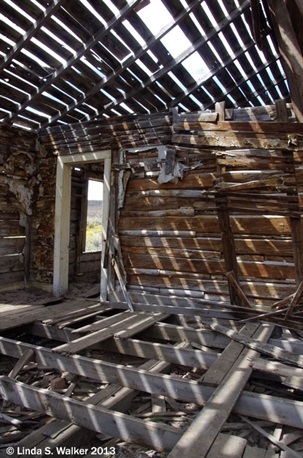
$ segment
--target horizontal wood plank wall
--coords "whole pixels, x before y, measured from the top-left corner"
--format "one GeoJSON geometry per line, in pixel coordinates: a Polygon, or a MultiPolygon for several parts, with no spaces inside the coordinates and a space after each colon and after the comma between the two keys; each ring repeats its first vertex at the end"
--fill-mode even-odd
{"type": "Polygon", "coordinates": [[[176,161],[188,168],[184,173],[184,177],[176,183],[159,184],[158,179],[160,168],[157,148],[138,152],[126,151],[124,162],[132,167],[132,174],[127,185],[124,205],[121,211],[119,229],[124,262],[128,280],[128,289],[168,294],[187,295],[213,300],[229,300],[229,291],[226,276],[226,265],[216,202],[216,198],[223,193],[226,198],[226,203],[219,202],[219,208],[226,207],[233,236],[239,284],[253,305],[269,305],[295,291],[298,260],[294,259],[292,217],[301,222],[302,190],[299,183],[302,165],[300,150],[303,146],[302,139],[302,126],[294,123],[235,122],[199,122],[199,114],[185,114],[174,116],[172,143],[176,153],[176,161]]]}
{"type": "Polygon", "coordinates": [[[303,198],[302,173],[303,139],[302,124],[290,122],[275,122],[275,107],[259,108],[261,109],[225,110],[225,122],[204,112],[181,114],[174,112],[140,116],[124,116],[62,127],[54,127],[41,132],[41,142],[46,151],[63,155],[109,148],[119,148],[123,159],[113,164],[113,171],[123,177],[125,192],[123,204],[120,209],[118,229],[128,290],[192,296],[214,300],[229,300],[230,292],[227,281],[226,253],[229,249],[218,218],[221,210],[226,211],[233,241],[237,279],[244,292],[253,305],[268,305],[294,292],[302,270],[302,255],[301,218],[303,198]],[[159,150],[166,146],[175,157],[175,162],[183,167],[183,177],[173,182],[162,184],[158,182],[161,166],[171,167],[159,158],[159,150]]]}
{"type": "Polygon", "coordinates": [[[33,196],[36,183],[35,177],[36,135],[5,126],[0,126],[0,168],[1,172],[0,181],[0,290],[7,289],[13,285],[22,286],[29,277],[30,247],[29,248],[31,225],[33,196]]]}

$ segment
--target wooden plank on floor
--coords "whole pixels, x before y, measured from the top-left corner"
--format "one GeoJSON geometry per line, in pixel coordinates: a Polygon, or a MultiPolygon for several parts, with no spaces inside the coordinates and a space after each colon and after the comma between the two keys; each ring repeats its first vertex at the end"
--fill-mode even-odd
{"type": "Polygon", "coordinates": [[[116,352],[149,359],[158,359],[175,364],[192,367],[197,367],[206,369],[216,361],[218,355],[197,350],[186,348],[178,348],[168,345],[151,342],[147,342],[135,339],[126,339],[121,341],[120,339],[111,339],[100,345],[100,348],[104,350],[116,352]]]}
{"type": "MultiPolygon", "coordinates": [[[[225,349],[230,342],[230,338],[226,335],[221,334],[208,329],[196,329],[184,326],[178,326],[167,323],[156,323],[153,327],[146,330],[144,336],[156,339],[177,341],[184,340],[190,342],[195,342],[204,346],[208,346],[212,348],[225,349]]],[[[303,354],[303,342],[298,339],[287,340],[285,339],[270,339],[269,344],[276,347],[282,348],[288,351],[300,354],[303,354]]]]}
{"type": "Polygon", "coordinates": [[[63,353],[63,352],[72,353],[76,353],[93,345],[103,341],[113,336],[115,332],[122,330],[130,324],[137,320],[137,315],[129,311],[124,311],[126,312],[119,313],[113,316],[100,320],[98,330],[82,336],[71,341],[54,348],[53,349],[54,352],[63,353]]]}
{"type": "Polygon", "coordinates": [[[259,358],[258,360],[254,361],[252,365],[253,369],[263,372],[275,375],[282,377],[287,377],[281,382],[287,386],[303,390],[302,389],[303,377],[303,373],[301,368],[293,367],[280,363],[276,361],[270,361],[259,358]],[[291,379],[293,379],[292,382],[296,382],[296,387],[290,384],[291,382],[291,379]]]}
{"type": "Polygon", "coordinates": [[[266,450],[261,448],[256,447],[252,447],[248,445],[247,445],[244,452],[243,458],[265,458],[266,452],[266,450]]]}
{"type": "Polygon", "coordinates": [[[209,324],[210,328],[225,335],[238,342],[254,350],[272,357],[278,360],[303,368],[303,356],[296,354],[294,354],[266,343],[259,342],[255,340],[245,336],[238,332],[234,331],[216,323],[209,324]]]}
{"type": "MultiPolygon", "coordinates": [[[[241,354],[244,348],[242,344],[232,341],[221,354],[220,356],[214,363],[201,379],[201,383],[204,385],[214,386],[218,386],[223,380],[228,372],[241,354]]],[[[258,328],[260,324],[256,324],[253,326],[244,326],[241,331],[244,335],[251,337],[258,328]]]]}
{"type": "Polygon", "coordinates": [[[211,388],[203,387],[196,382],[166,375],[153,374],[147,371],[136,369],[129,367],[100,360],[87,358],[83,356],[68,354],[59,354],[54,352],[50,349],[1,337],[0,338],[0,353],[19,358],[28,347],[34,350],[37,363],[47,367],[61,370],[63,369],[68,372],[103,382],[113,383],[153,394],[157,394],[166,396],[185,401],[193,402],[199,405],[203,405],[211,394],[212,392],[211,388]]]}
{"type": "MultiPolygon", "coordinates": [[[[165,375],[153,374],[147,371],[138,370],[128,367],[117,365],[100,360],[86,358],[78,355],[59,355],[50,349],[6,338],[0,336],[0,353],[15,358],[19,359],[27,348],[32,348],[35,352],[36,362],[47,367],[66,371],[103,382],[113,383],[142,391],[166,396],[175,399],[192,402],[199,405],[204,405],[215,390],[211,387],[205,387],[194,382],[165,375]]],[[[243,391],[234,408],[234,413],[245,415],[249,411],[254,418],[275,422],[303,429],[303,402],[283,399],[278,397],[256,393],[250,393],[243,391]]]]}
{"type": "Polygon", "coordinates": [[[99,330],[74,340],[73,341],[59,346],[52,350],[59,353],[65,352],[73,354],[77,353],[84,349],[88,348],[95,344],[99,343],[115,335],[122,336],[118,338],[123,338],[123,336],[130,336],[139,332],[154,324],[154,323],[163,319],[167,318],[167,314],[158,313],[151,315],[144,312],[135,312],[128,311],[116,315],[107,319],[102,320],[103,328],[99,330]],[[108,326],[105,325],[109,322],[108,326]]]}
{"type": "Polygon", "coordinates": [[[99,303],[91,305],[93,303],[83,300],[74,300],[72,301],[67,301],[57,304],[45,307],[46,306],[36,306],[19,308],[14,312],[8,311],[1,314],[0,331],[11,329],[38,321],[44,321],[50,322],[54,321],[57,322],[64,319],[67,316],[71,316],[75,317],[75,314],[79,313],[83,315],[88,314],[93,310],[99,309],[100,313],[104,307],[99,303]]]}
{"type": "MultiPolygon", "coordinates": [[[[48,446],[55,454],[56,447],[64,446],[67,447],[76,446],[80,447],[92,437],[94,432],[76,425],[67,421],[55,419],[50,423],[44,426],[31,434],[20,441],[18,445],[27,449],[32,449],[36,447],[43,449],[48,446]]],[[[133,398],[137,395],[138,391],[112,384],[89,398],[88,403],[93,405],[100,406],[120,412],[126,412],[129,408],[133,398]]],[[[166,371],[170,365],[166,363],[149,360],[139,367],[144,370],[148,370],[154,373],[160,373],[166,371]]]]}
{"type": "Polygon", "coordinates": [[[110,411],[104,408],[95,406],[62,396],[55,392],[30,386],[7,377],[0,377],[0,391],[3,398],[10,401],[28,408],[63,420],[72,422],[80,426],[127,441],[149,446],[158,451],[166,451],[171,450],[179,438],[180,434],[179,430],[162,423],[157,424],[151,421],[138,419],[122,413],[110,411]]]}
{"type": "Polygon", "coordinates": [[[145,314],[146,316],[142,316],[142,311],[139,318],[136,322],[129,326],[125,329],[114,334],[115,339],[126,339],[131,337],[143,331],[144,331],[157,322],[167,319],[171,315],[161,313],[145,314]]]}
{"type": "MultiPolygon", "coordinates": [[[[213,447],[207,456],[207,458],[242,458],[247,442],[247,440],[243,438],[231,435],[220,433],[217,438],[215,442],[213,447]]],[[[181,455],[187,458],[189,456],[187,455],[181,455]]]]}
{"type": "Polygon", "coordinates": [[[286,452],[287,452],[287,457],[291,458],[302,458],[302,455],[288,447],[284,442],[276,439],[275,436],[269,433],[262,428],[258,425],[248,419],[249,418],[242,417],[243,421],[244,420],[258,432],[265,437],[271,442],[282,450],[286,452]]]}
{"type": "MultiPolygon", "coordinates": [[[[152,359],[165,361],[170,363],[193,367],[198,367],[206,369],[217,359],[217,355],[215,351],[203,351],[186,348],[179,348],[169,345],[135,339],[116,339],[112,338],[97,345],[99,349],[104,350],[111,351],[147,359],[152,359]]],[[[74,330],[69,328],[59,329],[55,326],[49,326],[42,323],[35,323],[26,327],[25,332],[37,336],[55,340],[65,342],[81,337],[78,333],[78,329],[74,330]]],[[[180,338],[180,341],[185,340],[180,338]]]]}
{"type": "MultiPolygon", "coordinates": [[[[209,308],[206,303],[205,306],[198,306],[188,307],[168,305],[133,303],[134,311],[159,312],[175,315],[196,316],[208,317],[210,319],[214,318],[235,320],[235,316],[245,319],[249,316],[261,315],[261,311],[255,309],[251,309],[243,307],[237,307],[237,309],[230,307],[225,309],[223,304],[220,309],[220,303],[215,303],[218,308],[214,308],[214,303],[210,304],[209,300],[209,308]]],[[[110,301],[108,302],[102,301],[101,305],[108,305],[118,309],[128,309],[126,302],[118,302],[110,301]]]]}
{"type": "MultiPolygon", "coordinates": [[[[207,455],[226,420],[227,420],[233,409],[252,372],[251,361],[259,356],[257,352],[247,349],[241,345],[236,349],[231,345],[226,352],[227,356],[225,365],[224,352],[214,364],[217,366],[215,370],[210,369],[211,375],[206,379],[213,383],[218,382],[218,386],[204,407],[191,424],[178,443],[167,457],[169,458],[176,458],[183,455],[189,458],[203,458],[207,455]]],[[[255,331],[254,338],[265,341],[269,339],[274,329],[274,325],[261,325],[258,330],[259,325],[251,326],[246,325],[243,331],[243,335],[252,335],[255,331]]]]}
{"type": "Polygon", "coordinates": [[[195,342],[204,346],[208,346],[212,348],[223,349],[230,343],[230,339],[223,335],[216,333],[211,330],[190,328],[190,327],[179,326],[167,323],[156,323],[153,327],[146,330],[144,334],[147,338],[151,338],[160,340],[177,341],[183,340],[189,342],[195,342]]]}

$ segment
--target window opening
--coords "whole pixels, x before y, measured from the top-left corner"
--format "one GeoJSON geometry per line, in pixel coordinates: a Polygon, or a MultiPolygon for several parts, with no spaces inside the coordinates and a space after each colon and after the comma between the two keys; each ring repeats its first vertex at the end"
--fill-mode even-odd
{"type": "Polygon", "coordinates": [[[102,223],[103,197],[103,182],[95,180],[89,179],[88,182],[87,213],[86,220],[85,249],[85,252],[101,251],[102,237],[102,223]]]}

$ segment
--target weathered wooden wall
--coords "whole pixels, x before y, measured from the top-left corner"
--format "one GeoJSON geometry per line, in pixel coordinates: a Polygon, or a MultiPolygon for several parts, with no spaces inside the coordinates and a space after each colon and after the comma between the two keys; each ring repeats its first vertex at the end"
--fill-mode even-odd
{"type": "Polygon", "coordinates": [[[174,133],[168,150],[175,155],[175,161],[185,168],[184,177],[176,182],[159,184],[158,179],[160,170],[158,150],[126,152],[125,163],[130,164],[133,170],[126,189],[125,203],[120,215],[119,231],[129,290],[192,296],[213,300],[227,300],[231,297],[233,303],[242,304],[226,274],[231,271],[252,305],[267,305],[294,292],[296,285],[302,278],[302,231],[301,222],[302,200],[301,173],[302,125],[294,123],[242,122],[209,122],[199,121],[199,114],[175,115],[173,125],[174,133]]]}
{"type": "MultiPolygon", "coordinates": [[[[119,235],[122,256],[115,252],[129,290],[141,292],[157,292],[167,294],[186,295],[213,300],[230,300],[234,303],[241,303],[235,289],[233,278],[243,291],[252,305],[268,305],[294,292],[297,284],[302,280],[303,261],[301,217],[302,209],[302,167],[303,133],[302,124],[291,122],[278,122],[279,119],[293,121],[291,107],[281,112],[272,106],[233,111],[179,114],[173,111],[166,114],[108,119],[97,122],[52,129],[41,133],[42,146],[50,153],[67,154],[111,148],[116,151],[112,169],[112,185],[111,210],[111,232],[119,235]]],[[[115,284],[112,273],[111,284],[115,284]]]]}
{"type": "Polygon", "coordinates": [[[31,226],[33,215],[33,204],[34,196],[37,190],[38,180],[36,175],[37,157],[37,135],[5,126],[0,126],[0,168],[1,172],[0,179],[0,290],[8,289],[12,285],[23,285],[29,278],[31,226]]]}

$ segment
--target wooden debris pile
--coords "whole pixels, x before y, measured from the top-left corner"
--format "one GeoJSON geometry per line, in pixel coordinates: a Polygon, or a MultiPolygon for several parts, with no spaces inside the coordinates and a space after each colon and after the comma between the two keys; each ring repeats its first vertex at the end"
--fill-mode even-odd
{"type": "Polygon", "coordinates": [[[0,340],[1,366],[0,390],[2,398],[0,452],[4,456],[10,446],[14,456],[19,456],[17,451],[39,449],[44,457],[50,451],[58,457],[63,449],[76,457],[83,448],[83,456],[94,456],[94,452],[104,452],[103,456],[136,457],[218,457],[232,451],[234,457],[303,456],[302,350],[303,344],[300,331],[265,322],[242,323],[237,319],[211,317],[211,307],[207,316],[203,316],[205,309],[194,310],[194,314],[178,314],[178,307],[174,312],[144,310],[144,303],[139,311],[125,310],[125,304],[120,303],[120,309],[109,302],[100,304],[88,299],[64,302],[46,307],[37,306],[31,310],[4,314],[0,340]]]}

